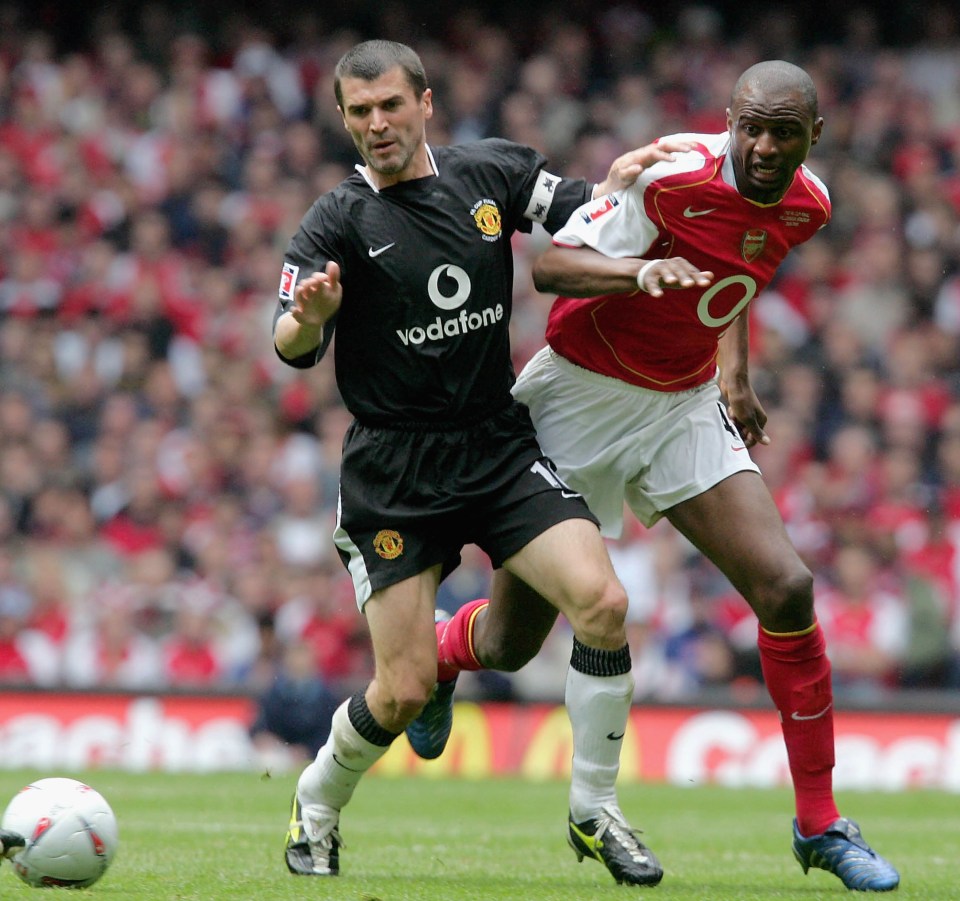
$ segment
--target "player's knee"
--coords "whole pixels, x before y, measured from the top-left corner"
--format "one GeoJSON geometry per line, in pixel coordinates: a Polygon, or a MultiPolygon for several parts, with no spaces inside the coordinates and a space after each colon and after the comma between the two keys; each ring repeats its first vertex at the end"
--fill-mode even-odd
{"type": "Polygon", "coordinates": [[[801,565],[790,571],[785,571],[776,579],[768,581],[760,592],[756,608],[761,624],[771,631],[784,632],[800,630],[808,627],[813,622],[813,577],[809,569],[801,565]]]}
{"type": "Polygon", "coordinates": [[[385,721],[380,724],[390,731],[401,732],[417,717],[429,699],[435,682],[411,676],[395,684],[381,689],[379,699],[381,708],[384,712],[385,721]]]}
{"type": "Polygon", "coordinates": [[[617,580],[608,580],[598,584],[588,596],[585,604],[577,611],[576,621],[572,623],[575,632],[581,640],[594,647],[608,647],[615,638],[614,643],[618,643],[623,634],[628,601],[625,591],[617,580]]]}
{"type": "Polygon", "coordinates": [[[542,642],[535,645],[530,645],[520,640],[512,641],[500,640],[484,646],[481,658],[485,668],[505,672],[516,672],[532,660],[540,649],[542,642]]]}
{"type": "Polygon", "coordinates": [[[536,656],[557,619],[557,607],[517,580],[510,580],[509,593],[494,600],[486,612],[478,616],[473,635],[473,651],[484,668],[506,672],[516,672],[536,656]]]}

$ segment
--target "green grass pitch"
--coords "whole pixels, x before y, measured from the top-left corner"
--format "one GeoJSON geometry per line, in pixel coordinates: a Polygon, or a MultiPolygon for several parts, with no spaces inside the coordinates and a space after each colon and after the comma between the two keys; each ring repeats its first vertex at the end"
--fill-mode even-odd
{"type": "MultiPolygon", "coordinates": [[[[296,774],[137,774],[103,771],[82,774],[0,771],[0,798],[3,804],[24,784],[42,775],[68,775],[85,780],[106,795],[118,817],[122,842],[112,867],[87,895],[116,901],[288,901],[317,898],[351,901],[545,901],[621,898],[636,891],[662,899],[737,901],[788,899],[796,901],[852,897],[835,877],[818,870],[804,876],[790,853],[792,798],[790,792],[630,784],[621,787],[621,806],[662,860],[666,874],[659,888],[639,889],[617,886],[601,866],[588,860],[579,865],[565,842],[566,783],[560,782],[367,777],[340,821],[345,842],[339,878],[302,878],[288,874],[282,860],[283,834],[296,774]]],[[[960,899],[960,797],[930,791],[893,794],[844,793],[839,799],[843,813],[859,820],[869,841],[896,863],[903,878],[895,899],[960,899]]],[[[5,862],[0,868],[0,899],[29,898],[35,890],[22,885],[5,862]]]]}

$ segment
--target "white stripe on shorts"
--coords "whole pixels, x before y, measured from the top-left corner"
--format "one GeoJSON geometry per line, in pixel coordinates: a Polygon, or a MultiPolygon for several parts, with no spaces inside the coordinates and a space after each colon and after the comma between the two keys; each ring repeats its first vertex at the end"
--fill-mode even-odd
{"type": "Polygon", "coordinates": [[[362,612],[364,605],[372,593],[372,588],[363,556],[360,550],[341,525],[341,498],[338,493],[337,518],[336,526],[333,536],[335,546],[348,555],[349,559],[348,568],[354,587],[358,609],[362,612]]]}

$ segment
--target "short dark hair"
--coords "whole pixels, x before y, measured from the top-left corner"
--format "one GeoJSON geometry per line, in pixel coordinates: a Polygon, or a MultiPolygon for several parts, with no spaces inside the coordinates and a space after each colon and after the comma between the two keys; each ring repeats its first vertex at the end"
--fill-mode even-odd
{"type": "Polygon", "coordinates": [[[421,60],[417,53],[407,45],[392,41],[375,39],[359,43],[344,54],[338,62],[334,71],[334,89],[338,105],[343,105],[341,81],[343,77],[354,77],[369,81],[373,81],[395,66],[400,66],[419,101],[428,86],[426,74],[421,60]]]}

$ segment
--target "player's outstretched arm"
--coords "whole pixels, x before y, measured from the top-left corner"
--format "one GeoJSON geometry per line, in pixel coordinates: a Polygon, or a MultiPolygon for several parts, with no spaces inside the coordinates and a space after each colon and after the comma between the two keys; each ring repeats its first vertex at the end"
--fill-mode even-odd
{"type": "Polygon", "coordinates": [[[694,146],[686,142],[671,140],[663,140],[656,143],[652,143],[623,154],[612,163],[606,179],[595,187],[593,194],[594,198],[621,190],[632,185],[643,171],[658,162],[675,160],[674,154],[689,151],[694,146]]]}
{"type": "Polygon", "coordinates": [[[748,365],[749,325],[748,313],[744,311],[720,339],[718,358],[720,372],[719,383],[726,400],[728,415],[737,428],[747,447],[770,443],[770,439],[764,430],[767,420],[767,415],[750,382],[748,365]]]}
{"type": "Polygon", "coordinates": [[[682,257],[659,260],[646,260],[633,257],[613,258],[587,247],[576,248],[553,246],[536,260],[533,267],[533,277],[536,288],[543,292],[552,292],[569,297],[587,297],[609,294],[643,291],[654,297],[662,296],[665,289],[676,288],[708,287],[713,279],[713,272],[700,270],[682,257]]]}
{"type": "Polygon", "coordinates": [[[342,301],[343,289],[340,280],[340,269],[337,263],[329,261],[324,272],[314,272],[300,281],[295,288],[292,307],[277,320],[275,335],[275,344],[281,355],[288,359],[294,359],[318,348],[323,341],[323,326],[338,310],[342,301]]]}
{"type": "Polygon", "coordinates": [[[534,284],[538,291],[555,293],[570,297],[589,297],[603,294],[620,293],[629,293],[637,290],[636,276],[642,261],[635,258],[613,258],[587,247],[576,248],[553,246],[546,251],[534,262],[533,273],[534,284]]]}

